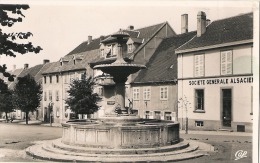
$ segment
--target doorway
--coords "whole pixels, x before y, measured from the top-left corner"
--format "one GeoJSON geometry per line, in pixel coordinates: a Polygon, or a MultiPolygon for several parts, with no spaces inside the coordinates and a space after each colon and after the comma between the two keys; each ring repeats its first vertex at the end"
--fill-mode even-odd
{"type": "Polygon", "coordinates": [[[223,127],[231,127],[232,115],[232,89],[222,89],[222,123],[223,127]]]}

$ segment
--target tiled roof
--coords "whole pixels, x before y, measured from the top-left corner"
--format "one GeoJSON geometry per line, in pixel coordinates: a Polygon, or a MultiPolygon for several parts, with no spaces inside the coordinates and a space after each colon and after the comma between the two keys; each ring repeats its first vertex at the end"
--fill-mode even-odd
{"type": "Polygon", "coordinates": [[[49,63],[48,68],[46,68],[43,72],[42,70],[42,74],[55,73],[60,72],[61,68],[60,63],[58,60],[57,62],[53,62],[49,63]]]}
{"type": "Polygon", "coordinates": [[[142,43],[143,42],[143,38],[130,38],[134,41],[132,42],[138,43],[142,43]]]}
{"type": "Polygon", "coordinates": [[[176,52],[188,50],[190,49],[204,47],[214,45],[222,44],[240,41],[253,39],[253,13],[249,13],[245,14],[228,18],[215,21],[214,21],[209,25],[207,26],[206,31],[201,37],[195,37],[190,41],[182,46],[176,50],[176,52]]]}
{"type": "Polygon", "coordinates": [[[177,79],[177,55],[175,55],[175,49],[182,45],[193,37],[197,33],[195,32],[191,32],[183,34],[182,34],[175,36],[163,39],[163,40],[156,50],[155,52],[146,65],[147,69],[145,69],[141,70],[137,77],[134,79],[133,83],[141,83],[158,82],[162,82],[173,81],[177,79]]]}
{"type": "Polygon", "coordinates": [[[23,77],[29,74],[33,77],[35,77],[36,74],[40,71],[43,66],[43,64],[38,64],[40,65],[37,65],[33,67],[26,69],[23,70],[18,77],[23,77]]]}
{"type": "MultiPolygon", "coordinates": [[[[90,44],[88,44],[88,41],[86,41],[82,43],[77,47],[69,53],[66,55],[70,55],[79,53],[92,50],[99,49],[100,45],[100,38],[96,38],[95,40],[94,38],[90,44]]],[[[104,37],[107,38],[107,37],[108,36],[104,37]]]]}
{"type": "Polygon", "coordinates": [[[143,38],[148,39],[156,32],[164,25],[165,25],[165,22],[158,24],[142,28],[134,30],[137,31],[139,32],[139,34],[138,38],[143,38]]]}
{"type": "MultiPolygon", "coordinates": [[[[129,34],[131,38],[132,39],[136,38],[137,39],[135,40],[140,42],[140,39],[145,40],[143,43],[146,44],[154,35],[157,32],[168,22],[163,22],[165,23],[162,23],[146,27],[138,29],[132,31],[124,30],[122,31],[128,32],[126,33],[132,32],[132,34],[129,34]],[[137,35],[134,35],[135,34],[137,35]]],[[[97,57],[97,59],[90,62],[91,64],[96,65],[94,64],[106,63],[110,63],[114,61],[115,59],[116,58],[106,59],[98,57],[97,57]]],[[[144,46],[140,45],[134,52],[130,54],[124,51],[123,52],[123,56],[126,60],[130,60],[128,59],[133,56],[135,52],[139,51],[144,46]]]]}
{"type": "Polygon", "coordinates": [[[48,63],[44,64],[42,68],[40,70],[35,76],[36,77],[34,77],[36,82],[41,83],[42,76],[42,72],[46,71],[52,64],[53,63],[48,63]]]}
{"type": "Polygon", "coordinates": [[[64,57],[63,56],[64,60],[68,60],[68,62],[64,63],[61,67],[60,61],[51,63],[49,67],[45,70],[40,73],[45,74],[61,72],[72,71],[81,70],[85,70],[88,64],[88,63],[97,58],[97,51],[84,51],[86,52],[77,53],[79,54],[68,55],[64,57]],[[74,57],[79,58],[81,59],[79,60],[76,59],[75,64],[74,63],[74,57]]]}

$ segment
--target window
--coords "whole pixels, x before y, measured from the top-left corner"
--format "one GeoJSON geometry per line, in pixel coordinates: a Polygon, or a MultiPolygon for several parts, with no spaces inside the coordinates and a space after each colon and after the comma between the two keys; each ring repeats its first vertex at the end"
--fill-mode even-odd
{"type": "Polygon", "coordinates": [[[50,82],[51,84],[52,82],[52,76],[49,76],[50,82]]]}
{"type": "Polygon", "coordinates": [[[56,83],[59,83],[59,75],[56,75],[56,83]]]}
{"type": "Polygon", "coordinates": [[[168,98],[168,87],[160,87],[160,99],[163,100],[167,100],[168,98]]]}
{"type": "Polygon", "coordinates": [[[117,44],[114,44],[106,46],[108,47],[108,51],[107,58],[111,57],[115,57],[117,55],[117,51],[118,49],[116,45],[117,44]]]}
{"type": "Polygon", "coordinates": [[[60,91],[56,90],[56,101],[59,101],[59,92],[60,91]]]}
{"type": "Polygon", "coordinates": [[[49,90],[49,100],[52,101],[52,92],[53,91],[49,90]]]}
{"type": "Polygon", "coordinates": [[[145,119],[149,119],[150,117],[152,112],[148,111],[145,111],[145,119]]]}
{"type": "Polygon", "coordinates": [[[117,55],[117,49],[118,49],[116,45],[114,45],[116,44],[112,45],[112,51],[111,49],[112,55],[113,56],[117,55]]]}
{"type": "Polygon", "coordinates": [[[59,107],[56,107],[56,117],[59,117],[60,115],[59,111],[59,107]]]}
{"type": "Polygon", "coordinates": [[[165,112],[164,117],[165,120],[172,120],[171,112],[165,112]]]}
{"type": "Polygon", "coordinates": [[[193,56],[195,57],[194,61],[195,59],[195,65],[194,63],[195,67],[194,66],[195,73],[195,77],[205,76],[204,75],[204,54],[201,54],[193,56]]]}
{"type": "Polygon", "coordinates": [[[133,44],[128,44],[128,53],[134,52],[133,51],[133,44]]]}
{"type": "Polygon", "coordinates": [[[144,100],[150,100],[151,94],[151,88],[149,87],[144,87],[144,92],[143,90],[144,95],[143,93],[144,97],[143,96],[144,100]]]}
{"type": "Polygon", "coordinates": [[[162,112],[158,111],[153,112],[156,113],[154,115],[154,119],[156,119],[160,120],[161,118],[161,113],[162,112]]]}
{"type": "Polygon", "coordinates": [[[204,122],[202,121],[195,121],[195,126],[198,127],[203,127],[204,126],[204,122]]]}
{"type": "Polygon", "coordinates": [[[232,74],[232,51],[230,50],[228,51],[222,51],[221,54],[221,75],[227,75],[232,74]]]}
{"type": "Polygon", "coordinates": [[[44,76],[44,83],[45,85],[47,81],[47,77],[45,76],[44,76]]]}
{"type": "Polygon", "coordinates": [[[140,89],[138,88],[133,88],[133,100],[139,100],[140,89]]]}
{"type": "Polygon", "coordinates": [[[202,89],[197,89],[199,90],[195,90],[195,110],[204,111],[204,90],[202,89]]]}
{"type": "Polygon", "coordinates": [[[47,101],[47,94],[45,90],[44,95],[44,101],[47,101]]]}

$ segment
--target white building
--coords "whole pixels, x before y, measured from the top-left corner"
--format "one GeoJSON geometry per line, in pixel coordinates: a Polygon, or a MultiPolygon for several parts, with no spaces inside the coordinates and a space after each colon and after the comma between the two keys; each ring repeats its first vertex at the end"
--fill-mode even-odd
{"type": "Polygon", "coordinates": [[[197,35],[176,50],[178,57],[178,95],[179,103],[178,118],[183,128],[186,121],[186,116],[188,119],[188,128],[199,130],[215,130],[224,129],[236,131],[252,132],[253,112],[253,72],[252,68],[253,30],[253,13],[246,14],[215,21],[208,23],[205,12],[199,12],[197,18],[197,35]]]}

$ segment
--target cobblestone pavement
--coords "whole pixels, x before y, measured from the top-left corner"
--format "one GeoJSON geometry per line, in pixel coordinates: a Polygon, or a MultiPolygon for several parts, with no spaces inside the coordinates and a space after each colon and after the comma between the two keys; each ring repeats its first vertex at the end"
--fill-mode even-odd
{"type": "MultiPolygon", "coordinates": [[[[252,163],[252,133],[237,133],[209,131],[189,131],[189,134],[185,134],[181,130],[180,135],[181,138],[195,140],[205,142],[214,145],[216,152],[211,153],[211,155],[198,158],[190,160],[178,161],[181,163],[245,163],[252,163]],[[247,151],[247,156],[238,160],[235,160],[235,153],[239,150],[247,151]]],[[[0,162],[41,162],[41,160],[36,160],[30,157],[25,154],[24,149],[42,140],[49,140],[59,138],[61,137],[62,130],[61,127],[50,127],[47,125],[37,125],[33,123],[26,125],[15,123],[8,123],[0,122],[0,162]]]]}

